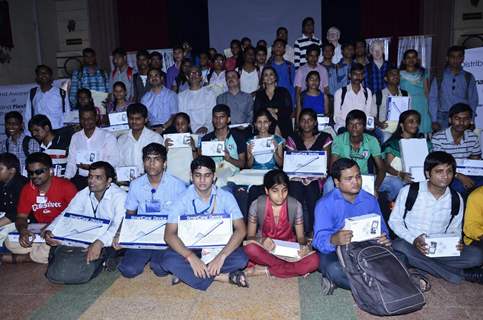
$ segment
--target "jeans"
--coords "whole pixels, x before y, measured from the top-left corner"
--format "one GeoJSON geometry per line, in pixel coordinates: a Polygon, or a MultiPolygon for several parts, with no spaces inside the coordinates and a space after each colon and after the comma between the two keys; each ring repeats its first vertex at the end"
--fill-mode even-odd
{"type": "Polygon", "coordinates": [[[424,255],[413,245],[402,239],[398,238],[392,244],[394,250],[405,256],[405,259],[408,265],[424,271],[436,277],[442,278],[452,283],[457,284],[461,283],[464,279],[463,273],[463,269],[471,268],[481,266],[483,263],[483,252],[477,245],[465,246],[460,255],[461,256],[436,258],[431,258],[424,255]]]}
{"type": "Polygon", "coordinates": [[[399,192],[404,186],[405,182],[398,177],[396,176],[391,176],[387,175],[384,179],[379,189],[379,192],[386,192],[388,195],[388,200],[393,201],[396,199],[399,192]]]}
{"type": "Polygon", "coordinates": [[[164,276],[168,274],[161,266],[161,262],[164,256],[165,250],[134,249],[127,249],[124,256],[119,264],[118,269],[124,277],[128,278],[132,278],[137,276],[143,272],[146,264],[150,261],[150,267],[154,273],[158,276],[164,276]]]}
{"type": "Polygon", "coordinates": [[[333,282],[337,287],[349,290],[350,286],[349,280],[342,267],[335,252],[327,253],[328,254],[319,253],[320,259],[319,269],[323,276],[324,276],[333,282]]]}

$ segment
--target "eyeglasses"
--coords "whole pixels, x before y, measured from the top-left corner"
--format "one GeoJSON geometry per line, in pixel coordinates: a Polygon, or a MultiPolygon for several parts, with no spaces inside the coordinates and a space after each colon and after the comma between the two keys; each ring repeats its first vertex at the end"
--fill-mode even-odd
{"type": "Polygon", "coordinates": [[[29,177],[41,175],[43,174],[49,170],[49,168],[40,168],[42,169],[32,170],[34,171],[27,170],[27,173],[29,177]]]}

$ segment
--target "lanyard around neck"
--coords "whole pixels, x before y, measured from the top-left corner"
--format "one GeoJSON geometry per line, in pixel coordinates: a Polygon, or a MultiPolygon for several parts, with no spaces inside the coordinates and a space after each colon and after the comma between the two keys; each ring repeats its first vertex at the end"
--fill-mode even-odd
{"type": "Polygon", "coordinates": [[[95,207],[92,201],[92,197],[91,196],[92,192],[90,192],[89,197],[90,202],[94,215],[95,218],[97,218],[97,211],[101,202],[104,197],[105,194],[109,188],[110,187],[106,188],[102,194],[102,195],[96,206],[95,207]]]}
{"type": "MultiPolygon", "coordinates": [[[[203,210],[200,212],[198,212],[196,207],[195,202],[196,199],[193,199],[192,202],[193,207],[195,215],[201,215],[206,213],[211,207],[213,203],[214,200],[215,202],[216,195],[211,195],[208,207],[203,210]]],[[[215,207],[214,209],[214,205],[213,207],[213,211],[212,209],[211,214],[213,214],[215,207]]]]}

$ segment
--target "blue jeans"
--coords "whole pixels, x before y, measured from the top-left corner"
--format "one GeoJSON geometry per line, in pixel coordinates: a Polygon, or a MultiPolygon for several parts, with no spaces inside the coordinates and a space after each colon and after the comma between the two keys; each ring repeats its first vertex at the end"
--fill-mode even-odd
{"type": "Polygon", "coordinates": [[[342,267],[335,252],[325,254],[319,252],[320,260],[319,269],[323,276],[324,276],[333,282],[337,287],[349,290],[350,288],[349,280],[342,267]]]}
{"type": "MultiPolygon", "coordinates": [[[[185,283],[193,288],[201,290],[206,290],[214,280],[214,277],[202,278],[196,277],[188,261],[182,256],[172,249],[167,249],[161,263],[162,268],[173,274],[185,283]]],[[[230,273],[245,268],[248,262],[248,258],[242,248],[238,248],[230,254],[225,260],[220,272],[223,273],[230,273]]],[[[192,250],[199,258],[201,255],[201,250],[192,250]]]]}
{"type": "Polygon", "coordinates": [[[161,266],[165,250],[134,249],[127,249],[125,254],[120,263],[118,269],[124,277],[132,278],[137,276],[143,272],[146,264],[150,261],[150,267],[154,273],[158,276],[165,276],[168,274],[161,266]]]}
{"type": "Polygon", "coordinates": [[[461,256],[436,258],[431,258],[424,255],[413,245],[402,239],[398,238],[392,244],[394,250],[405,256],[405,259],[408,265],[424,271],[436,277],[442,278],[447,281],[457,284],[461,283],[464,279],[463,273],[463,269],[478,267],[483,264],[483,250],[477,245],[465,246],[460,255],[461,256]]]}
{"type": "Polygon", "coordinates": [[[388,200],[393,201],[395,200],[399,192],[404,186],[406,183],[398,177],[396,176],[391,176],[387,175],[384,179],[379,189],[379,192],[386,192],[388,195],[388,200]]]}

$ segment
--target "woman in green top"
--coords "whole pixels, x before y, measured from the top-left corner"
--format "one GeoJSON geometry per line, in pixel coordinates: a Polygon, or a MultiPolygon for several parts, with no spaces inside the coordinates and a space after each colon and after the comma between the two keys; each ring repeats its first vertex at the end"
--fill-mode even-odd
{"type": "Polygon", "coordinates": [[[419,112],[421,118],[419,131],[424,134],[431,133],[432,129],[432,123],[428,103],[429,81],[429,74],[425,69],[421,67],[418,61],[418,52],[413,49],[405,51],[400,67],[400,88],[407,91],[411,99],[411,105],[413,109],[419,112]]]}
{"type": "MultiPolygon", "coordinates": [[[[410,173],[402,171],[402,167],[401,156],[399,146],[399,141],[402,139],[419,138],[424,138],[423,134],[419,133],[419,128],[421,121],[421,115],[415,110],[409,110],[402,113],[399,118],[397,129],[392,135],[382,146],[383,153],[385,158],[385,162],[387,175],[384,180],[380,188],[380,192],[387,192],[388,194],[389,200],[393,201],[397,196],[401,188],[406,184],[412,182],[413,179],[410,173]]],[[[428,141],[428,150],[430,150],[430,144],[428,141]]]]}

